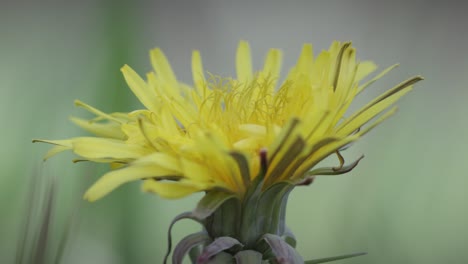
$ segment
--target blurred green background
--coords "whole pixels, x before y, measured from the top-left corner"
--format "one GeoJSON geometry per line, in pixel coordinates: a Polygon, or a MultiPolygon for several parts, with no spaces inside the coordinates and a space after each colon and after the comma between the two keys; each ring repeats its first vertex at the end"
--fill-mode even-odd
{"type": "MultiPolygon", "coordinates": [[[[0,149],[0,263],[13,263],[16,241],[20,230],[31,176],[55,175],[58,180],[59,200],[53,227],[56,237],[62,232],[68,214],[79,207],[79,216],[74,223],[75,229],[62,263],[160,263],[166,248],[166,233],[170,220],[178,213],[192,209],[200,195],[177,201],[168,201],[140,192],[138,183],[128,184],[95,203],[80,202],[80,197],[86,188],[106,168],[89,164],[71,164],[72,154],[61,155],[43,163],[42,156],[50,146],[30,143],[32,138],[60,139],[85,134],[68,121],[69,116],[89,117],[85,111],[73,107],[73,99],[80,99],[107,112],[131,110],[140,107],[121,77],[119,69],[126,62],[142,74],[150,70],[148,51],[157,46],[164,50],[181,80],[191,83],[190,58],[192,49],[200,49],[207,71],[227,76],[234,74],[234,55],[239,39],[250,41],[255,65],[259,67],[268,48],[275,47],[284,50],[283,75],[295,61],[304,42],[312,42],[316,52],[327,48],[333,40],[352,40],[360,59],[374,61],[383,68],[398,62],[401,66],[376,84],[355,103],[354,108],[411,75],[421,74],[427,79],[399,103],[400,112],[367,136],[345,153],[350,160],[363,153],[367,156],[352,173],[340,177],[320,178],[307,188],[297,188],[290,197],[287,217],[288,223],[298,237],[300,253],[307,259],[367,250],[369,255],[339,263],[468,263],[468,190],[468,180],[465,167],[468,138],[467,106],[468,60],[467,5],[460,1],[229,1],[148,1],[122,2],[110,1],[21,1],[0,3],[0,106],[2,145],[0,149]]],[[[199,227],[189,222],[180,222],[174,232],[176,240],[199,227]]]]}

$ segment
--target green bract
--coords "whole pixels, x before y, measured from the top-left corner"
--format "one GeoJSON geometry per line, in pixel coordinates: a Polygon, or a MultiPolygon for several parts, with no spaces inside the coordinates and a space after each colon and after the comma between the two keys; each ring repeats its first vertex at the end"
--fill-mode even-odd
{"type": "Polygon", "coordinates": [[[202,264],[228,263],[239,264],[246,263],[250,264],[261,263],[321,263],[354,256],[361,255],[361,253],[338,257],[315,260],[305,262],[296,250],[296,240],[293,234],[285,224],[286,207],[289,194],[297,184],[289,181],[278,182],[264,189],[264,168],[261,175],[255,178],[248,189],[246,195],[242,198],[233,194],[220,191],[209,191],[198,204],[197,208],[193,211],[184,213],[176,217],[171,224],[169,231],[169,248],[164,260],[166,264],[172,247],[171,232],[174,223],[179,220],[188,218],[199,222],[203,227],[203,231],[186,236],[176,245],[172,257],[172,264],[181,264],[185,256],[189,255],[193,263],[202,264]]]}

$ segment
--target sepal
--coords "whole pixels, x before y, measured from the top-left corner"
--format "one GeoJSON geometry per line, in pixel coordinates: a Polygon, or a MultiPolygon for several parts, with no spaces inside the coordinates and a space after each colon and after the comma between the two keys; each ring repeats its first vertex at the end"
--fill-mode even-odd
{"type": "Polygon", "coordinates": [[[235,256],[236,264],[247,264],[258,263],[262,263],[262,258],[263,258],[262,254],[256,251],[252,250],[246,250],[238,252],[235,256]]]}
{"type": "Polygon", "coordinates": [[[349,172],[355,168],[358,164],[364,157],[365,156],[362,156],[350,164],[345,166],[344,166],[342,162],[339,167],[325,167],[312,170],[306,173],[306,176],[309,177],[319,175],[338,175],[343,174],[349,172]]]}
{"type": "MultiPolygon", "coordinates": [[[[231,254],[223,252],[220,252],[220,253],[216,255],[205,264],[234,264],[236,263],[234,259],[231,254]]],[[[199,264],[199,262],[195,262],[198,264],[199,264]]]]}
{"type": "Polygon", "coordinates": [[[208,236],[206,232],[200,232],[198,233],[190,234],[184,238],[179,242],[174,250],[172,257],[172,263],[175,264],[182,264],[182,262],[187,253],[197,246],[207,244],[213,240],[208,236]]]}
{"type": "Polygon", "coordinates": [[[264,234],[263,239],[269,246],[274,257],[270,261],[278,263],[303,264],[304,261],[297,251],[287,243],[280,237],[276,235],[270,234],[264,234]]]}
{"type": "Polygon", "coordinates": [[[203,225],[205,224],[206,218],[213,214],[219,207],[227,201],[235,197],[235,195],[229,193],[218,191],[211,191],[202,198],[197,205],[196,209],[190,212],[185,212],[175,217],[170,224],[168,231],[168,248],[166,254],[164,258],[163,263],[167,263],[170,253],[172,249],[172,229],[175,223],[183,219],[191,219],[203,225]]]}
{"type": "Polygon", "coordinates": [[[210,260],[211,259],[226,250],[236,247],[238,252],[243,246],[237,239],[230,237],[220,237],[216,239],[212,242],[212,243],[205,247],[201,254],[197,259],[197,264],[204,264],[211,263],[210,260]]]}
{"type": "Polygon", "coordinates": [[[297,240],[295,236],[292,232],[290,228],[286,227],[285,226],[285,230],[283,234],[282,233],[282,237],[286,243],[287,243],[294,248],[295,248],[297,244],[297,240]]]}
{"type": "Polygon", "coordinates": [[[204,219],[208,217],[213,214],[216,210],[228,200],[237,197],[233,194],[222,191],[211,191],[206,193],[206,194],[198,203],[196,208],[193,212],[194,217],[200,219],[204,219]]]}

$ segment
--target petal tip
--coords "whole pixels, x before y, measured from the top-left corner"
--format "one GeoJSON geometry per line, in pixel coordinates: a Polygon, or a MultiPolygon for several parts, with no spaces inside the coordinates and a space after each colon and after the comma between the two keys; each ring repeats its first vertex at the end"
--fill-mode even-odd
{"type": "Polygon", "coordinates": [[[98,196],[97,198],[96,196],[89,193],[89,191],[88,191],[83,195],[83,199],[89,202],[96,202],[94,201],[98,200],[98,196]]]}
{"type": "Polygon", "coordinates": [[[131,70],[131,67],[127,64],[125,64],[120,68],[121,72],[125,72],[131,70]]]}

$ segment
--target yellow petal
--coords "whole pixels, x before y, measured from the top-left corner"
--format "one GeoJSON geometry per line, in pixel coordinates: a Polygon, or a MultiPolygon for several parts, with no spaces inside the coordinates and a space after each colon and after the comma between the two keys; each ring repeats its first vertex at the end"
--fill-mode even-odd
{"type": "Polygon", "coordinates": [[[275,81],[279,76],[281,68],[282,60],[282,53],[280,50],[276,49],[271,49],[268,53],[264,63],[263,73],[266,78],[271,78],[275,81]]]}
{"type": "Polygon", "coordinates": [[[312,71],[313,61],[313,48],[312,44],[304,44],[300,55],[296,66],[298,73],[306,74],[308,75],[312,71]]]}
{"type": "Polygon", "coordinates": [[[336,56],[339,51],[340,47],[341,47],[342,43],[338,41],[333,41],[330,46],[328,50],[329,52],[335,56],[336,56]]]}
{"type": "Polygon", "coordinates": [[[70,117],[70,120],[77,125],[85,130],[86,130],[98,136],[99,136],[118,139],[125,139],[125,135],[122,131],[118,123],[102,123],[92,122],[92,121],[74,117],[70,117]]]}
{"type": "Polygon", "coordinates": [[[300,122],[298,119],[291,119],[280,131],[276,138],[275,138],[273,142],[269,147],[268,152],[268,157],[270,161],[272,157],[272,155],[276,152],[283,147],[283,146],[288,138],[290,138],[294,137],[297,133],[297,128],[300,122]]]}
{"type": "Polygon", "coordinates": [[[420,76],[416,76],[414,77],[409,79],[403,82],[388,90],[367,104],[358,111],[354,113],[351,117],[347,118],[339,127],[343,127],[353,120],[358,116],[369,109],[371,107],[394,94],[406,89],[411,89],[412,85],[424,79],[420,76]]]}
{"type": "Polygon", "coordinates": [[[87,159],[94,160],[106,159],[113,160],[121,160],[128,161],[136,159],[148,153],[147,149],[140,145],[128,144],[123,141],[118,140],[101,138],[85,137],[72,139],[73,151],[77,154],[87,159]]]}
{"type": "Polygon", "coordinates": [[[179,126],[172,115],[168,108],[162,108],[160,112],[160,124],[164,131],[168,133],[168,135],[172,135],[175,136],[180,134],[179,127],[179,126]]]}
{"type": "Polygon", "coordinates": [[[172,86],[173,86],[175,90],[178,84],[176,76],[173,71],[171,67],[169,62],[163,52],[158,48],[151,50],[150,55],[151,62],[154,69],[157,75],[157,77],[172,86]]]}
{"type": "MultiPolygon", "coordinates": [[[[399,99],[410,91],[412,90],[412,86],[408,86],[403,89],[381,100],[374,100],[377,102],[370,106],[366,106],[356,114],[351,117],[344,122],[337,129],[337,134],[343,136],[348,135],[356,130],[393,104],[399,99]]],[[[379,99],[380,97],[376,98],[379,99]]]]}
{"type": "Polygon", "coordinates": [[[215,178],[216,180],[216,175],[213,175],[213,171],[211,167],[212,166],[208,166],[202,162],[197,162],[186,158],[182,158],[181,163],[181,168],[183,171],[183,173],[186,177],[196,181],[202,181],[207,182],[211,180],[212,182],[215,178]]]}
{"type": "Polygon", "coordinates": [[[40,142],[55,145],[60,146],[67,147],[71,148],[72,146],[72,140],[69,139],[65,140],[49,140],[37,139],[33,139],[32,143],[40,142]]]}
{"type": "Polygon", "coordinates": [[[221,139],[211,134],[212,135],[203,135],[196,139],[196,147],[188,153],[196,153],[195,157],[212,171],[209,175],[214,175],[215,179],[225,184],[230,190],[237,191],[241,190],[245,187],[242,184],[243,181],[236,162],[230,155],[226,146],[221,139]]]}
{"type": "Polygon", "coordinates": [[[56,145],[46,153],[43,159],[44,161],[57,154],[64,151],[72,149],[72,144],[71,140],[47,140],[35,139],[34,138],[33,143],[38,142],[46,143],[56,145]]]}
{"type": "Polygon", "coordinates": [[[45,154],[43,159],[44,161],[57,154],[64,151],[72,149],[70,147],[60,146],[55,146],[52,148],[45,154]]]}
{"type": "Polygon", "coordinates": [[[252,136],[265,136],[267,132],[267,131],[266,127],[261,125],[255,124],[242,124],[240,125],[239,126],[239,130],[247,135],[252,136]]]}
{"type": "Polygon", "coordinates": [[[157,103],[158,99],[155,92],[151,88],[136,72],[127,65],[120,68],[129,87],[142,104],[148,109],[152,111],[157,111],[158,107],[157,103]]]}
{"type": "Polygon", "coordinates": [[[244,85],[245,85],[250,81],[252,80],[252,74],[253,74],[250,49],[249,44],[245,41],[241,41],[239,44],[237,51],[236,58],[236,67],[237,77],[240,82],[244,85]]]}
{"type": "Polygon", "coordinates": [[[359,87],[358,90],[358,94],[360,93],[369,86],[384,76],[392,70],[399,66],[399,64],[395,64],[387,68],[381,72],[376,76],[364,84],[359,87]]]}
{"type": "Polygon", "coordinates": [[[167,103],[169,103],[168,107],[170,108],[172,114],[184,127],[188,127],[189,126],[197,121],[196,116],[196,112],[193,105],[191,105],[186,102],[181,102],[174,100],[172,100],[167,103]]]}
{"type": "Polygon", "coordinates": [[[249,137],[242,139],[235,142],[233,144],[234,149],[238,150],[242,150],[247,151],[257,150],[264,146],[262,140],[263,142],[262,137],[249,137]]]}
{"type": "Polygon", "coordinates": [[[131,165],[127,167],[117,170],[109,172],[104,175],[87,190],[84,196],[85,200],[94,201],[101,198],[121,185],[128,182],[137,180],[141,179],[157,177],[169,176],[173,176],[174,172],[160,167],[160,166],[153,164],[146,164],[142,165],[131,165]]]}
{"type": "Polygon", "coordinates": [[[189,195],[193,193],[205,190],[202,186],[193,184],[186,181],[179,181],[175,182],[165,181],[145,180],[142,186],[142,190],[146,192],[150,192],[155,193],[159,195],[164,198],[171,199],[176,199],[184,197],[189,195]]]}
{"type": "Polygon", "coordinates": [[[76,106],[81,107],[85,109],[99,117],[102,118],[109,120],[114,121],[118,123],[122,123],[122,121],[115,117],[111,115],[105,113],[83,102],[79,100],[75,100],[74,103],[76,106]]]}
{"type": "Polygon", "coordinates": [[[376,70],[377,66],[373,62],[369,61],[363,61],[365,62],[361,62],[358,64],[355,78],[355,81],[358,82],[364,78],[368,75],[376,70]]]}
{"type": "Polygon", "coordinates": [[[204,74],[203,66],[201,57],[199,51],[193,51],[192,56],[192,75],[194,84],[198,92],[198,94],[204,97],[204,91],[206,87],[206,82],[204,74]]]}
{"type": "Polygon", "coordinates": [[[363,129],[361,129],[357,135],[361,137],[362,136],[369,132],[371,130],[378,125],[397,112],[398,108],[396,107],[394,107],[392,108],[383,114],[378,118],[372,124],[368,126],[363,129]]]}
{"type": "Polygon", "coordinates": [[[296,157],[285,157],[289,151],[297,152],[295,151],[298,150],[302,151],[304,147],[305,143],[302,136],[299,135],[299,131],[300,121],[292,119],[287,126],[285,126],[276,140],[273,144],[273,147],[269,151],[268,156],[269,168],[275,168],[278,164],[283,162],[283,160],[292,158],[293,159],[296,157]]]}
{"type": "Polygon", "coordinates": [[[182,172],[181,165],[181,164],[178,159],[166,153],[158,152],[156,152],[141,158],[132,163],[132,164],[137,165],[143,165],[147,164],[151,165],[156,165],[167,170],[169,170],[180,173],[182,172]]]}

